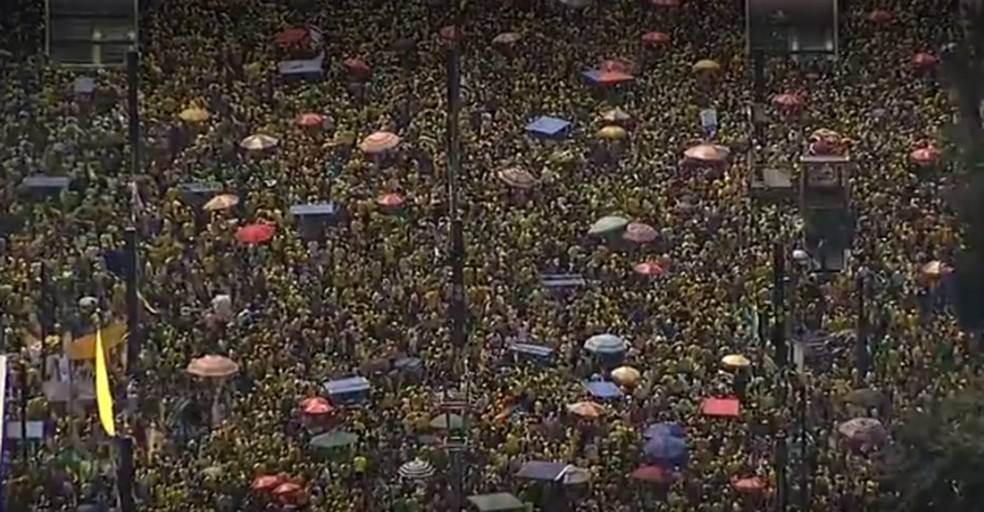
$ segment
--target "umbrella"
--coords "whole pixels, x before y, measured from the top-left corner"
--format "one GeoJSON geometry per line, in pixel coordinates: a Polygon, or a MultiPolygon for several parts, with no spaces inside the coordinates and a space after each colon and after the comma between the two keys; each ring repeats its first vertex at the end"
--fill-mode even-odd
{"type": "Polygon", "coordinates": [[[582,418],[597,419],[604,415],[606,411],[603,406],[591,401],[583,401],[567,405],[567,411],[582,418]]]}
{"type": "Polygon", "coordinates": [[[384,193],[377,197],[376,202],[380,207],[388,209],[395,209],[399,208],[405,204],[405,199],[400,194],[394,193],[384,193]]]}
{"type": "Polygon", "coordinates": [[[619,73],[629,75],[637,68],[635,63],[626,59],[608,59],[601,62],[598,67],[600,71],[608,73],[619,73]]]}
{"type": "Polygon", "coordinates": [[[206,121],[211,117],[208,111],[204,109],[196,107],[191,107],[180,112],[178,116],[180,120],[190,123],[198,123],[206,121]]]}
{"type": "Polygon", "coordinates": [[[633,471],[630,475],[631,478],[647,482],[659,484],[665,484],[670,483],[673,479],[672,475],[665,469],[658,466],[645,465],[647,466],[642,466],[633,471]]]}
{"type": "Polygon", "coordinates": [[[410,480],[424,480],[432,477],[435,473],[435,469],[429,462],[419,459],[415,459],[401,465],[398,470],[398,474],[403,478],[410,480]]]}
{"type": "Polygon", "coordinates": [[[643,43],[652,46],[662,45],[670,42],[670,37],[667,33],[656,31],[651,31],[642,34],[641,39],[643,43]]]}
{"type": "Polygon", "coordinates": [[[301,407],[304,414],[311,416],[320,416],[332,413],[334,409],[327,400],[321,397],[311,397],[301,401],[301,407]]]}
{"type": "Polygon", "coordinates": [[[618,216],[605,216],[594,223],[590,228],[588,232],[591,235],[602,235],[621,230],[627,226],[629,222],[626,218],[618,216]]]}
{"type": "Polygon", "coordinates": [[[927,52],[918,52],[912,58],[912,65],[918,69],[923,70],[929,69],[936,66],[938,59],[935,55],[927,52]]]}
{"type": "Polygon", "coordinates": [[[360,148],[364,153],[373,154],[384,152],[396,148],[401,141],[400,137],[390,132],[384,131],[380,131],[367,136],[360,144],[360,148]]]}
{"type": "Polygon", "coordinates": [[[837,143],[841,142],[842,137],[840,133],[834,130],[824,128],[820,128],[813,131],[810,136],[810,141],[827,141],[833,143],[837,143]]]}
{"type": "Polygon", "coordinates": [[[217,211],[226,210],[235,206],[239,203],[239,197],[231,194],[221,194],[212,198],[205,203],[202,208],[206,211],[217,211]]]}
{"type": "Polygon", "coordinates": [[[370,73],[371,69],[367,63],[363,60],[358,58],[348,58],[343,61],[343,65],[349,73],[360,75],[365,75],[370,73]]]}
{"type": "Polygon", "coordinates": [[[751,477],[732,480],[732,484],[737,491],[743,494],[757,494],[763,491],[765,487],[764,481],[758,477],[751,477]]]}
{"type": "Polygon", "coordinates": [[[537,182],[536,178],[529,172],[524,169],[517,167],[502,168],[496,173],[498,178],[510,186],[521,189],[531,189],[537,182]]]}
{"type": "Polygon", "coordinates": [[[629,348],[629,343],[621,337],[611,334],[599,334],[590,337],[584,343],[583,348],[587,351],[598,354],[617,354],[625,352],[629,348]]]}
{"type": "Polygon", "coordinates": [[[253,151],[261,151],[271,149],[275,147],[279,144],[279,140],[271,136],[263,134],[254,134],[243,139],[240,143],[240,147],[246,150],[253,151]]]}
{"type": "Polygon", "coordinates": [[[650,4],[656,7],[667,8],[675,8],[681,5],[681,0],[649,0],[650,4]]]}
{"type": "Polygon", "coordinates": [[[664,423],[651,424],[642,434],[644,439],[651,439],[659,437],[673,437],[682,439],[686,437],[684,428],[680,424],[674,423],[664,423]]]}
{"type": "Polygon", "coordinates": [[[442,38],[448,41],[459,41],[463,39],[465,34],[463,30],[453,25],[448,25],[440,29],[439,34],[442,38]]]}
{"type": "Polygon", "coordinates": [[[803,105],[803,99],[799,95],[791,93],[784,93],[773,96],[772,102],[775,106],[789,109],[798,108],[803,105]]]}
{"type": "Polygon", "coordinates": [[[624,139],[627,135],[627,131],[622,127],[615,125],[610,125],[602,128],[596,134],[598,138],[611,140],[624,139]]]}
{"type": "Polygon", "coordinates": [[[693,71],[698,72],[703,72],[716,71],[720,69],[720,64],[714,60],[708,59],[703,59],[696,62],[692,67],[693,71]]]}
{"type": "Polygon", "coordinates": [[[649,277],[657,277],[663,274],[666,271],[659,264],[651,262],[642,262],[634,265],[633,270],[638,274],[649,277]]]}
{"type": "Polygon", "coordinates": [[[682,438],[665,435],[651,438],[643,445],[642,454],[645,460],[649,462],[654,462],[665,463],[676,466],[684,466],[686,461],[687,447],[686,441],[682,438]]]}
{"type": "Polygon", "coordinates": [[[631,120],[631,115],[626,112],[620,108],[616,107],[607,111],[602,114],[601,119],[606,123],[620,123],[631,120]]]}
{"type": "Polygon", "coordinates": [[[350,446],[358,441],[358,435],[345,431],[335,431],[318,435],[312,438],[309,443],[312,448],[319,449],[328,450],[350,446]]]}
{"type": "Polygon", "coordinates": [[[251,485],[251,489],[259,491],[270,491],[281,485],[284,481],[282,475],[260,475],[255,478],[251,485]]]}
{"type": "Polygon", "coordinates": [[[702,403],[702,411],[704,415],[714,417],[737,418],[740,414],[740,401],[732,398],[706,398],[702,403]]]}
{"type": "Polygon", "coordinates": [[[502,45],[511,45],[517,42],[522,39],[522,35],[517,32],[503,32],[496,36],[492,40],[493,44],[502,45]]]}
{"type": "Polygon", "coordinates": [[[638,382],[641,377],[640,372],[635,368],[628,366],[622,366],[615,369],[611,372],[611,379],[621,385],[627,387],[632,387],[638,382]]]}
{"type": "Polygon", "coordinates": [[[913,150],[910,154],[910,160],[920,166],[926,167],[931,166],[936,163],[940,156],[940,151],[934,147],[926,147],[913,150]]]}
{"type": "Polygon", "coordinates": [[[703,143],[694,146],[686,150],[684,155],[687,159],[706,162],[722,162],[729,156],[730,150],[725,146],[703,143]]]}
{"type": "Polygon", "coordinates": [[[239,242],[245,245],[258,245],[269,241],[273,238],[275,231],[275,227],[270,224],[259,223],[245,226],[239,228],[236,233],[236,237],[239,242]]]}
{"type": "Polygon", "coordinates": [[[294,122],[299,126],[305,128],[310,128],[319,127],[323,125],[325,118],[323,115],[315,113],[304,113],[298,115],[294,122]]]}
{"type": "Polygon", "coordinates": [[[461,415],[444,413],[437,416],[432,419],[429,424],[431,428],[439,430],[460,430],[464,429],[465,421],[461,415]]]}
{"type": "MultiPolygon", "coordinates": [[[[70,360],[86,360],[95,358],[96,337],[94,333],[72,339],[66,348],[66,354],[70,360]]],[[[101,332],[103,348],[105,353],[121,345],[124,341],[127,330],[125,322],[116,322],[103,327],[101,332]]]]}
{"type": "Polygon", "coordinates": [[[879,420],[872,418],[856,418],[842,423],[838,427],[838,432],[845,437],[851,440],[856,440],[872,442],[883,438],[885,433],[884,428],[879,420]]]}
{"type": "Polygon", "coordinates": [[[881,9],[876,9],[869,12],[867,16],[867,19],[872,22],[878,24],[886,24],[892,22],[894,19],[894,15],[889,11],[881,9]]]}
{"type": "Polygon", "coordinates": [[[640,244],[645,243],[650,243],[656,240],[660,233],[653,227],[647,224],[638,222],[631,222],[626,227],[623,237],[626,241],[640,244]]]}
{"type": "Polygon", "coordinates": [[[920,267],[920,273],[924,276],[932,278],[938,278],[950,272],[950,267],[944,263],[938,260],[934,260],[927,263],[920,267]]]}
{"type": "Polygon", "coordinates": [[[239,369],[239,365],[227,357],[218,355],[208,355],[191,360],[186,369],[188,373],[197,377],[208,378],[225,378],[236,374],[239,369]]]}
{"type": "Polygon", "coordinates": [[[282,501],[288,501],[295,498],[303,491],[303,487],[299,484],[292,482],[283,482],[273,490],[272,494],[282,501]]]}
{"type": "Polygon", "coordinates": [[[750,361],[744,356],[739,354],[730,354],[723,357],[721,361],[722,365],[729,368],[736,369],[746,368],[750,365],[750,361]]]}

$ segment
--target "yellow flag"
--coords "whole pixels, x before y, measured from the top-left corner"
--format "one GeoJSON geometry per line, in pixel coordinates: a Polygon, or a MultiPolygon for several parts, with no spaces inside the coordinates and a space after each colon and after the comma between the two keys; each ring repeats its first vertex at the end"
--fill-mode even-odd
{"type": "Polygon", "coordinates": [[[114,437],[116,434],[114,420],[114,410],[108,375],[106,365],[106,358],[103,345],[101,329],[97,329],[96,334],[95,361],[95,388],[99,419],[104,429],[109,436],[114,437]]]}

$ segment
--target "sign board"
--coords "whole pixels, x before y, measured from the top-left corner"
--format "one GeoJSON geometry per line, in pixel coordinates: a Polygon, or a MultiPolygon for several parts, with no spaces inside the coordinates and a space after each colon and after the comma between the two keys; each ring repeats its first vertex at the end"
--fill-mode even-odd
{"type": "Polygon", "coordinates": [[[718,126],[718,118],[716,110],[711,108],[701,110],[700,115],[700,122],[704,135],[707,139],[711,139],[715,136],[718,126]]]}

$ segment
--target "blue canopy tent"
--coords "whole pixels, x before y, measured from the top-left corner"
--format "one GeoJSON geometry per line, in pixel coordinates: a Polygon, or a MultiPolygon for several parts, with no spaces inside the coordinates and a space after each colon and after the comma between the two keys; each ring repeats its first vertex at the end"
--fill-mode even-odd
{"type": "Polygon", "coordinates": [[[324,390],[331,400],[339,404],[348,405],[357,403],[365,399],[371,387],[370,381],[362,377],[351,377],[349,378],[329,381],[324,384],[324,390]]]}
{"type": "Polygon", "coordinates": [[[571,126],[571,122],[559,118],[548,116],[540,116],[525,126],[525,130],[532,136],[551,139],[560,139],[565,137],[568,133],[571,126]]]}
{"type": "Polygon", "coordinates": [[[290,214],[296,219],[299,235],[306,240],[312,240],[320,238],[324,233],[325,227],[334,224],[338,220],[340,211],[337,205],[331,201],[324,203],[313,203],[293,205],[290,209],[290,214]]]}
{"type": "Polygon", "coordinates": [[[688,454],[686,441],[680,438],[666,435],[650,439],[643,445],[642,452],[643,459],[647,464],[656,465],[663,467],[680,468],[686,467],[688,454]]]}
{"type": "Polygon", "coordinates": [[[558,481],[563,479],[564,475],[575,467],[566,463],[545,461],[531,461],[524,464],[516,474],[516,478],[541,481],[558,481]]]}
{"type": "Polygon", "coordinates": [[[609,381],[594,381],[584,383],[584,387],[592,397],[601,400],[610,400],[622,398],[624,395],[620,388],[615,384],[609,381]]]}
{"type": "Polygon", "coordinates": [[[324,56],[323,54],[311,59],[295,60],[289,60],[281,61],[278,65],[278,70],[280,75],[286,78],[315,79],[319,79],[323,76],[324,70],[324,56]]]}
{"type": "Polygon", "coordinates": [[[548,362],[552,357],[554,352],[552,348],[541,345],[529,343],[512,343],[509,348],[517,361],[548,362]]]}
{"type": "Polygon", "coordinates": [[[643,433],[643,439],[651,439],[661,437],[673,437],[683,439],[686,437],[685,430],[682,425],[675,423],[659,423],[648,426],[643,433]]]}

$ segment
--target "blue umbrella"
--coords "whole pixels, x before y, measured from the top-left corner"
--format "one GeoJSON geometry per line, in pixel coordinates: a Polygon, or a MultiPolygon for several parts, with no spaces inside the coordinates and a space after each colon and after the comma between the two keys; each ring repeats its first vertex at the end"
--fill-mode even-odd
{"type": "Polygon", "coordinates": [[[686,435],[684,428],[680,425],[676,423],[668,423],[664,422],[651,425],[643,432],[643,438],[648,439],[652,439],[660,437],[671,437],[681,439],[685,439],[686,435]]]}
{"type": "Polygon", "coordinates": [[[643,447],[642,452],[644,460],[648,463],[681,467],[686,466],[687,456],[687,446],[685,441],[679,438],[668,436],[661,436],[649,440],[643,447]]]}

